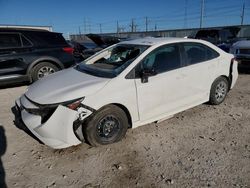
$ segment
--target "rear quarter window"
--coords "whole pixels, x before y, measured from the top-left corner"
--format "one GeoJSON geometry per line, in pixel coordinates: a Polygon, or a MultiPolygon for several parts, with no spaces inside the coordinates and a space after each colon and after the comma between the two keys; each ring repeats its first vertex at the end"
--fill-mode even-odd
{"type": "Polygon", "coordinates": [[[58,33],[48,32],[28,32],[26,37],[28,37],[32,42],[35,46],[46,47],[54,47],[69,46],[66,41],[63,37],[62,34],[58,33]]]}
{"type": "Polygon", "coordinates": [[[45,43],[50,46],[58,46],[67,45],[66,41],[65,40],[62,35],[62,34],[55,33],[45,32],[44,33],[40,33],[39,36],[44,42],[45,43]]]}
{"type": "Polygon", "coordinates": [[[23,47],[28,47],[32,46],[32,44],[30,40],[25,37],[26,36],[21,35],[21,38],[23,47]]]}
{"type": "Polygon", "coordinates": [[[188,65],[190,65],[207,61],[217,58],[219,55],[219,53],[207,46],[199,43],[183,43],[184,52],[186,57],[187,58],[185,58],[188,65]]]}

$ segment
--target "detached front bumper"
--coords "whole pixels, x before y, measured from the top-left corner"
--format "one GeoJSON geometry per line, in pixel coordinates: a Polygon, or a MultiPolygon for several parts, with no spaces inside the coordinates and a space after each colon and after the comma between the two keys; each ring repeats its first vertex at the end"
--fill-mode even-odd
{"type": "MultiPolygon", "coordinates": [[[[64,106],[59,105],[48,119],[44,123],[41,116],[29,113],[27,109],[34,108],[38,108],[23,95],[20,99],[16,100],[16,107],[17,115],[19,114],[21,120],[33,135],[46,145],[47,145],[55,149],[59,149],[68,147],[79,144],[82,142],[76,134],[76,130],[74,130],[73,125],[77,121],[79,117],[79,113],[64,106]]],[[[92,113],[88,110],[85,118],[92,113]]]]}

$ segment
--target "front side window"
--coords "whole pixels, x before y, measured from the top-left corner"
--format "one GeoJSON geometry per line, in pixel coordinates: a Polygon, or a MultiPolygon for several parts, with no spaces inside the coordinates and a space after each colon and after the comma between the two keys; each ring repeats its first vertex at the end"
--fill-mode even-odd
{"type": "Polygon", "coordinates": [[[202,44],[194,43],[183,43],[184,50],[186,57],[187,58],[185,58],[188,65],[190,65],[206,61],[213,59],[219,56],[219,55],[217,52],[210,48],[202,44]]]}
{"type": "MultiPolygon", "coordinates": [[[[144,59],[139,66],[140,66],[139,70],[140,69],[152,70],[158,74],[161,73],[176,69],[181,67],[181,63],[179,49],[178,45],[168,45],[159,48],[155,50],[147,56],[144,59]]],[[[137,72],[139,71],[138,69],[137,72]]]]}
{"type": "Polygon", "coordinates": [[[76,67],[75,66],[76,70],[90,74],[94,75],[94,76],[111,78],[115,77],[121,73],[128,65],[143,52],[149,47],[146,45],[123,44],[118,44],[114,46],[109,48],[108,48],[84,61],[76,67]]]}
{"type": "Polygon", "coordinates": [[[20,36],[19,34],[0,34],[0,48],[8,48],[17,47],[21,47],[21,43],[20,36]]]}

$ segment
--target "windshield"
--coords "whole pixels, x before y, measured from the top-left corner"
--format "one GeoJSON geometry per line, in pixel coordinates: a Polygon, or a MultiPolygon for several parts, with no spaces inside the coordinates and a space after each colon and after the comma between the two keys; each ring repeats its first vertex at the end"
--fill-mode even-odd
{"type": "Polygon", "coordinates": [[[112,78],[117,76],[118,75],[136,58],[150,46],[143,45],[123,44],[118,44],[108,48],[84,61],[80,64],[75,67],[76,70],[100,77],[112,78]]]}

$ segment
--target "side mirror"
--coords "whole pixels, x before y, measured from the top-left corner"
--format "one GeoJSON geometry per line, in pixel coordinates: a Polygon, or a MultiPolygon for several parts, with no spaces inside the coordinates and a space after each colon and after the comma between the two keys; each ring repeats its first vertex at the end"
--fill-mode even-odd
{"type": "Polygon", "coordinates": [[[157,74],[155,70],[153,69],[143,69],[141,73],[141,82],[143,83],[147,83],[148,81],[148,77],[153,76],[155,76],[157,74]]]}

